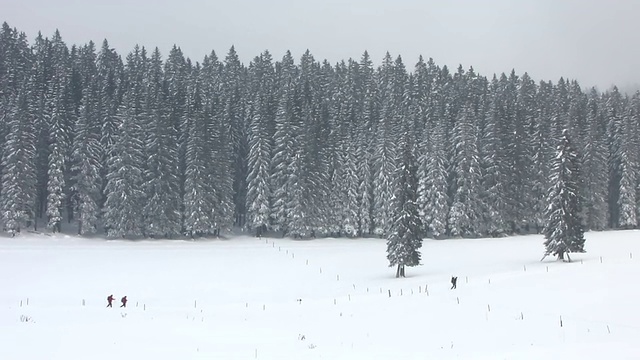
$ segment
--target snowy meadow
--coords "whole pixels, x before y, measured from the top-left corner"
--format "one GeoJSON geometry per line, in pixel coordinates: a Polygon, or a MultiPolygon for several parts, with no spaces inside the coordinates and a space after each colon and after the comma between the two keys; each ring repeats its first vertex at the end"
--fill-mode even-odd
{"type": "Polygon", "coordinates": [[[406,278],[397,279],[385,256],[386,242],[381,239],[323,239],[304,241],[273,238],[235,237],[231,240],[183,241],[112,241],[64,236],[25,235],[0,240],[0,359],[436,359],[636,359],[640,357],[640,312],[636,309],[639,292],[636,280],[640,274],[640,232],[634,231],[586,233],[586,254],[572,254],[573,263],[562,263],[550,258],[540,262],[543,249],[541,235],[472,240],[424,240],[422,266],[406,269],[406,278]],[[450,290],[450,276],[458,276],[458,289],[450,290]],[[106,297],[114,293],[114,308],[106,308],[106,297]],[[118,300],[126,294],[130,302],[122,309],[118,300]]]}

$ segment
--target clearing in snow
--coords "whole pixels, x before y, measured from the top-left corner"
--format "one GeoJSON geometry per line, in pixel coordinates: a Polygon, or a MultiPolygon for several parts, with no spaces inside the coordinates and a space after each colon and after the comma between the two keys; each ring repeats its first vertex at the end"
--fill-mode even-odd
{"type": "Polygon", "coordinates": [[[406,278],[396,279],[394,269],[388,267],[384,239],[321,239],[310,241],[265,238],[237,237],[229,241],[110,241],[59,235],[50,236],[32,235],[0,239],[0,359],[453,359],[640,359],[640,313],[637,309],[640,292],[636,281],[640,276],[640,231],[586,233],[586,253],[572,256],[574,262],[538,261],[544,249],[542,236],[523,236],[498,239],[423,241],[421,266],[406,269],[406,278]],[[114,308],[106,308],[108,295],[115,295],[114,308]],[[457,289],[451,290],[451,276],[458,276],[457,289]],[[129,301],[126,308],[119,308],[121,298],[126,295],[129,301]]]}

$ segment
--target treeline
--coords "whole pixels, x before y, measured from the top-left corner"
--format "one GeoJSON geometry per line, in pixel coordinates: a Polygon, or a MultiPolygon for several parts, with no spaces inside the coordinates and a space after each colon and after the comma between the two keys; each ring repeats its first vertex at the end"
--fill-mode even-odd
{"type": "Polygon", "coordinates": [[[72,223],[80,234],[99,232],[112,237],[164,237],[217,235],[237,225],[258,234],[271,230],[291,237],[387,235],[394,213],[393,203],[402,155],[410,148],[417,185],[416,202],[423,234],[429,237],[479,237],[543,231],[551,173],[563,131],[567,129],[578,151],[580,170],[579,186],[585,230],[637,227],[640,152],[639,139],[640,94],[629,97],[616,91],[583,91],[576,81],[536,82],[527,75],[513,72],[487,78],[460,66],[454,71],[421,58],[408,71],[401,57],[385,56],[377,67],[365,51],[361,59],[332,63],[316,61],[308,51],[296,62],[288,51],[279,62],[266,50],[245,67],[232,47],[222,60],[213,52],[195,64],[175,46],[164,60],[159,51],[136,46],[124,59],[104,41],[98,50],[94,43],[68,47],[57,32],[49,39],[39,34],[31,45],[26,35],[4,23],[0,32],[0,205],[3,230],[13,235],[27,229],[61,231],[63,223],[72,223]]]}

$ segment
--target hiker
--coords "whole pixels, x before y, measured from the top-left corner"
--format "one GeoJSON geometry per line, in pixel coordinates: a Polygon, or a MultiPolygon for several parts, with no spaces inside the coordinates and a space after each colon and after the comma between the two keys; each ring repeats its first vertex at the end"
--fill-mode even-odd
{"type": "Polygon", "coordinates": [[[109,295],[107,299],[108,303],[107,307],[112,307],[112,303],[114,299],[113,295],[111,295],[113,294],[109,295]]]}
{"type": "Polygon", "coordinates": [[[126,304],[128,300],[127,301],[127,296],[125,296],[121,298],[122,305],[119,307],[123,308],[121,307],[126,307],[126,304]]]}
{"type": "Polygon", "coordinates": [[[451,289],[456,289],[457,287],[457,278],[456,276],[452,276],[451,281],[452,285],[451,289]]]}

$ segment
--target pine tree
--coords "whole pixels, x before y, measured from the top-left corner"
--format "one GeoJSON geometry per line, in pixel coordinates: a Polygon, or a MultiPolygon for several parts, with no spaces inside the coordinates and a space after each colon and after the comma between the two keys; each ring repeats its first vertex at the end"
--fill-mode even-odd
{"type": "Polygon", "coordinates": [[[628,176],[631,169],[628,155],[625,129],[624,122],[624,106],[622,96],[615,86],[609,94],[608,92],[605,107],[605,120],[607,123],[607,131],[608,137],[607,142],[609,146],[609,201],[610,227],[615,228],[623,226],[623,218],[620,205],[625,202],[621,200],[624,191],[630,196],[631,187],[631,183],[628,176]],[[625,168],[627,171],[627,181],[623,182],[625,168]]]}
{"type": "Polygon", "coordinates": [[[393,221],[387,237],[387,256],[390,266],[396,266],[396,277],[405,277],[405,266],[416,266],[420,264],[421,255],[419,251],[422,245],[422,227],[416,201],[417,197],[417,170],[413,152],[413,145],[410,139],[410,132],[408,128],[403,139],[402,150],[397,159],[398,164],[395,172],[396,184],[393,199],[393,221]]]}
{"type": "Polygon", "coordinates": [[[636,207],[637,203],[636,194],[638,184],[637,175],[637,169],[638,165],[636,159],[637,146],[633,146],[637,135],[637,120],[632,107],[628,106],[625,114],[622,119],[621,139],[617,154],[617,164],[620,177],[619,194],[617,202],[619,214],[618,224],[619,228],[628,229],[637,227],[636,207]]]}
{"type": "Polygon", "coordinates": [[[608,149],[606,145],[606,125],[603,120],[599,103],[597,90],[591,89],[587,106],[587,125],[586,123],[587,134],[582,153],[582,183],[585,217],[585,230],[604,230],[608,225],[608,207],[607,203],[608,193],[608,168],[607,170],[608,149]]]}
{"type": "MultiPolygon", "coordinates": [[[[499,104],[496,103],[496,95],[494,91],[490,96],[489,109],[481,122],[479,129],[479,160],[482,173],[481,185],[483,210],[482,212],[484,232],[488,235],[496,237],[508,235],[511,230],[505,220],[508,208],[505,200],[506,186],[506,175],[503,171],[501,145],[500,139],[498,136],[500,120],[499,119],[499,104]]],[[[492,90],[495,90],[497,83],[495,76],[492,85],[492,90]]]]}
{"type": "Polygon", "coordinates": [[[396,77],[397,72],[401,74],[403,69],[397,71],[389,53],[387,53],[378,72],[378,80],[379,96],[382,104],[379,121],[377,125],[374,155],[373,153],[374,173],[373,198],[374,232],[380,236],[386,235],[392,222],[390,205],[393,192],[393,182],[392,178],[395,171],[395,166],[396,149],[394,141],[396,133],[394,127],[397,122],[397,113],[404,93],[402,76],[396,77]]]}
{"type": "MultiPolygon", "coordinates": [[[[192,237],[213,234],[215,227],[214,219],[215,205],[215,194],[210,174],[211,170],[208,165],[212,163],[212,152],[209,146],[208,138],[211,131],[207,122],[212,116],[210,111],[203,102],[198,74],[192,74],[191,83],[189,87],[183,124],[183,128],[187,130],[185,154],[185,176],[183,206],[184,210],[183,217],[183,226],[186,233],[192,237]]],[[[199,71],[195,68],[194,72],[199,71]]]]}
{"type": "Polygon", "coordinates": [[[534,226],[537,233],[541,233],[544,227],[547,207],[546,199],[550,185],[549,180],[551,176],[551,171],[550,169],[552,161],[555,156],[552,152],[554,148],[551,138],[551,123],[553,115],[552,100],[553,83],[548,82],[540,82],[536,98],[537,110],[534,123],[529,133],[529,140],[531,151],[531,161],[533,168],[531,173],[533,178],[531,192],[531,198],[533,199],[532,210],[532,226],[534,226]]]}
{"type": "Polygon", "coordinates": [[[55,232],[61,232],[62,212],[66,195],[66,179],[67,155],[69,148],[72,119],[72,112],[70,104],[70,82],[71,74],[69,52],[58,31],[56,31],[52,40],[52,55],[53,59],[52,68],[53,74],[49,85],[47,97],[49,101],[47,105],[48,116],[48,158],[46,191],[47,195],[46,202],[47,227],[55,232]]]}
{"type": "Polygon", "coordinates": [[[254,64],[255,68],[253,76],[254,80],[254,98],[251,108],[251,122],[249,130],[249,142],[247,190],[247,217],[246,228],[255,229],[257,236],[261,236],[262,232],[268,228],[270,223],[270,192],[269,181],[271,162],[272,140],[272,134],[270,130],[275,119],[274,96],[275,75],[270,54],[266,52],[255,59],[254,64]]]}
{"type": "Polygon", "coordinates": [[[102,181],[100,174],[100,128],[97,119],[98,114],[97,87],[94,79],[85,89],[80,113],[75,126],[75,138],[72,155],[73,190],[75,194],[75,209],[78,219],[78,234],[96,233],[100,209],[99,205],[101,193],[102,181]]]}
{"type": "Polygon", "coordinates": [[[357,148],[357,159],[359,179],[358,193],[359,205],[358,211],[359,227],[359,235],[369,235],[373,230],[372,216],[373,192],[373,172],[372,168],[373,146],[373,136],[374,126],[377,122],[377,91],[372,62],[367,52],[365,52],[362,57],[360,63],[360,79],[362,86],[360,107],[357,113],[358,118],[357,135],[358,133],[357,148]]]}
{"type": "MultiPolygon", "coordinates": [[[[169,120],[178,136],[178,150],[177,159],[179,170],[179,181],[180,195],[183,200],[185,195],[186,167],[186,151],[188,135],[189,130],[184,122],[185,116],[187,98],[188,74],[189,70],[183,54],[180,48],[174,45],[169,53],[164,65],[164,87],[166,87],[166,104],[168,112],[169,120]]],[[[217,62],[217,58],[211,59],[207,56],[204,61],[208,66],[202,70],[209,71],[217,62]]],[[[182,202],[180,209],[184,222],[184,202],[182,202]]],[[[215,52],[211,54],[215,57],[215,52]]]]}
{"type": "Polygon", "coordinates": [[[477,143],[476,116],[470,103],[467,103],[460,114],[454,129],[454,157],[452,161],[452,169],[454,181],[453,185],[453,196],[448,221],[450,234],[455,237],[478,237],[481,221],[481,206],[479,200],[481,175],[477,143]]]}
{"type": "Polygon", "coordinates": [[[108,171],[108,159],[112,157],[115,142],[114,137],[117,131],[118,125],[116,115],[122,96],[121,91],[124,82],[123,75],[124,71],[122,62],[119,56],[114,49],[110,48],[108,43],[105,39],[98,54],[96,66],[97,68],[97,110],[98,122],[101,126],[100,133],[100,177],[103,179],[101,191],[102,195],[99,204],[101,209],[106,199],[106,194],[105,187],[107,183],[106,178],[108,171]]]}
{"type": "Polygon", "coordinates": [[[145,199],[143,188],[145,166],[144,149],[144,136],[143,129],[145,118],[143,103],[143,89],[142,78],[146,61],[144,48],[140,49],[136,46],[133,52],[128,55],[127,62],[128,84],[129,88],[116,114],[117,130],[113,137],[113,146],[107,159],[107,171],[105,191],[106,200],[103,208],[104,216],[104,224],[107,230],[107,236],[114,237],[139,236],[144,235],[143,210],[145,199]]]}
{"type": "Polygon", "coordinates": [[[242,226],[241,219],[246,213],[246,195],[247,187],[246,183],[247,175],[247,140],[244,103],[245,90],[243,86],[244,82],[244,71],[234,47],[232,46],[226,56],[222,73],[221,91],[223,106],[222,123],[224,127],[229,129],[228,140],[231,144],[231,169],[232,173],[231,177],[233,186],[231,194],[223,194],[228,190],[221,188],[217,192],[225,199],[231,195],[233,202],[233,208],[230,213],[223,216],[232,218],[236,215],[235,223],[242,226]]]}
{"type": "Polygon", "coordinates": [[[287,205],[292,192],[290,178],[292,174],[291,170],[294,157],[294,129],[292,119],[297,116],[294,104],[295,93],[294,84],[287,84],[282,92],[279,102],[275,123],[276,132],[274,138],[274,148],[272,162],[272,169],[271,180],[273,201],[271,214],[274,230],[280,231],[285,235],[289,230],[290,214],[290,210],[287,205]]]}
{"type": "Polygon", "coordinates": [[[0,191],[0,202],[2,218],[4,222],[4,230],[8,232],[13,236],[34,222],[36,173],[35,152],[35,127],[34,120],[29,108],[29,98],[31,81],[25,81],[19,92],[12,103],[11,110],[7,117],[8,133],[3,147],[2,166],[2,187],[0,191]]]}
{"type": "Polygon", "coordinates": [[[162,236],[169,237],[181,234],[181,211],[180,182],[178,160],[178,137],[177,130],[172,123],[168,106],[160,51],[156,48],[152,55],[148,72],[145,77],[145,87],[146,91],[145,108],[146,121],[145,142],[146,170],[144,176],[143,190],[147,199],[143,212],[145,220],[144,226],[146,235],[154,237],[162,236]]]}
{"type": "Polygon", "coordinates": [[[568,253],[584,252],[584,238],[581,215],[581,201],[579,185],[580,177],[580,172],[579,156],[569,137],[569,132],[566,128],[562,133],[562,137],[558,148],[551,181],[553,185],[547,198],[548,208],[546,216],[547,220],[544,230],[545,242],[545,257],[549,255],[557,256],[559,260],[564,260],[566,255],[568,261],[571,261],[568,253]]]}

